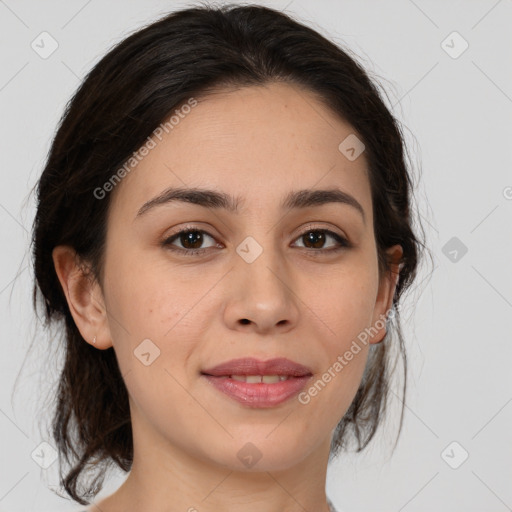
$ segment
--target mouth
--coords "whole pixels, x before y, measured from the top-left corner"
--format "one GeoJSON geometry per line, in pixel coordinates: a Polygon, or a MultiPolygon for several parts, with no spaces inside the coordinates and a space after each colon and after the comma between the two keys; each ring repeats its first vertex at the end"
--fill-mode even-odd
{"type": "Polygon", "coordinates": [[[279,358],[266,361],[261,361],[254,358],[244,358],[226,362],[209,369],[201,371],[201,375],[217,390],[232,399],[246,406],[256,408],[265,408],[274,407],[290,399],[301,391],[313,375],[309,368],[285,358],[279,358]]]}

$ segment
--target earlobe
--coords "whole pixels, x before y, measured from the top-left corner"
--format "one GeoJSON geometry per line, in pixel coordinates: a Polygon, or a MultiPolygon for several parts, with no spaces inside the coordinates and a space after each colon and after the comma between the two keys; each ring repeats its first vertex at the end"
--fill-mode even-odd
{"type": "Polygon", "coordinates": [[[53,249],[52,256],[56,272],[67,301],[68,307],[77,327],[85,341],[100,349],[106,349],[112,346],[103,296],[101,288],[84,263],[80,261],[74,249],[69,246],[58,246],[53,249]]]}
{"type": "Polygon", "coordinates": [[[400,271],[402,266],[401,262],[403,255],[403,248],[399,245],[394,245],[386,251],[388,260],[389,269],[380,279],[378,293],[374,311],[373,324],[373,330],[376,334],[371,338],[370,343],[376,344],[383,340],[387,332],[386,325],[386,320],[393,306],[393,300],[400,275],[400,271]]]}

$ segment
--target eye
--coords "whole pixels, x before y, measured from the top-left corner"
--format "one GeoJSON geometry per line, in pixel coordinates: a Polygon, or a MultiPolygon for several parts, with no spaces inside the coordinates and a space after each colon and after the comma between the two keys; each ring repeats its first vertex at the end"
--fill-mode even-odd
{"type": "Polygon", "coordinates": [[[305,244],[310,244],[314,247],[309,247],[305,246],[306,249],[313,249],[313,252],[319,252],[323,253],[334,252],[347,248],[351,246],[347,239],[340,235],[330,230],[317,228],[318,229],[310,229],[302,233],[296,240],[301,240],[305,244]],[[328,249],[324,247],[325,241],[330,238],[339,244],[333,248],[328,249]]]}
{"type": "Polygon", "coordinates": [[[205,231],[191,228],[185,228],[163,241],[162,245],[174,251],[180,252],[186,255],[192,255],[206,252],[209,248],[199,248],[204,241],[206,237],[214,240],[214,238],[205,231]],[[181,243],[183,247],[177,247],[172,244],[176,241],[181,243]]]}

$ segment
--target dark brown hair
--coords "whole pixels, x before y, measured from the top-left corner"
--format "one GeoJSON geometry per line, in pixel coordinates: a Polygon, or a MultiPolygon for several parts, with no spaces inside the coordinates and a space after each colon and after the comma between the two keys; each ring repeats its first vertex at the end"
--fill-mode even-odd
{"type": "Polygon", "coordinates": [[[403,359],[405,373],[407,365],[397,306],[400,298],[415,276],[421,244],[413,232],[410,207],[413,183],[405,161],[405,144],[399,124],[386,107],[376,86],[362,67],[345,51],[315,31],[281,12],[261,6],[235,6],[211,7],[202,5],[171,13],[130,35],[107,53],[88,74],[65,109],[37,187],[37,207],[32,239],[35,279],[33,299],[36,312],[39,300],[43,304],[45,325],[63,325],[64,363],[60,376],[52,425],[53,435],[61,457],[61,480],[66,492],[79,503],[85,504],[101,490],[106,467],[115,463],[124,471],[130,471],[133,455],[132,434],[127,391],[113,349],[98,350],[83,340],[73,320],[53,265],[52,250],[58,245],[71,245],[99,283],[103,282],[102,261],[110,193],[101,201],[95,197],[94,190],[106,183],[170,114],[191,97],[198,97],[215,88],[257,85],[280,81],[299,86],[312,92],[329,108],[352,126],[365,145],[374,211],[374,228],[381,272],[390,269],[384,250],[398,243],[404,249],[400,277],[393,300],[396,312],[383,342],[371,346],[367,366],[355,398],[335,431],[331,448],[331,456],[348,447],[349,438],[356,439],[359,452],[373,437],[385,410],[389,388],[392,339],[403,359]],[[63,457],[71,467],[63,476],[63,457]]]}

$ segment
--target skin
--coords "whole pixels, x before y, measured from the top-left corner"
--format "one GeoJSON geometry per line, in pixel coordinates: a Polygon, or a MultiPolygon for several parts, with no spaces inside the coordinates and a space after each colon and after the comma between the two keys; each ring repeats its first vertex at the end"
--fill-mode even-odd
{"type": "MultiPolygon", "coordinates": [[[[296,397],[270,409],[249,408],[220,393],[200,376],[201,370],[234,358],[250,356],[265,360],[283,356],[312,368],[314,383],[351,345],[361,331],[374,325],[391,307],[401,249],[398,245],[387,251],[396,259],[395,272],[379,275],[370,188],[365,154],[350,162],[337,148],[355,130],[302,89],[284,83],[219,91],[202,99],[157,145],[115,188],[109,213],[103,284],[87,279],[75,262],[71,247],[57,246],[53,253],[55,267],[75,321],[84,339],[101,350],[113,346],[129,393],[134,442],[134,465],[121,489],[89,509],[107,512],[144,511],[235,512],[327,511],[325,480],[332,432],[355,397],[367,359],[368,344],[305,406],[296,397]],[[237,214],[182,202],[161,205],[136,218],[138,208],[170,186],[210,188],[244,198],[244,208],[237,214]],[[278,208],[282,197],[292,190],[337,187],[353,196],[364,208],[365,220],[353,206],[337,203],[285,211],[278,208]],[[187,257],[161,245],[162,241],[190,224],[210,234],[194,247],[208,248],[206,253],[187,257]],[[329,236],[316,246],[303,235],[313,229],[329,229],[348,239],[352,246],[329,254],[339,243],[329,236]],[[253,237],[264,250],[254,262],[248,264],[235,250],[247,236],[253,237]],[[133,353],[142,340],[150,338],[161,354],[147,367],[133,353]],[[238,459],[236,453],[250,441],[262,456],[250,469],[238,459]]],[[[384,326],[369,341],[378,344],[385,335],[384,326]]],[[[177,237],[171,246],[184,249],[187,239],[177,237]]]]}

